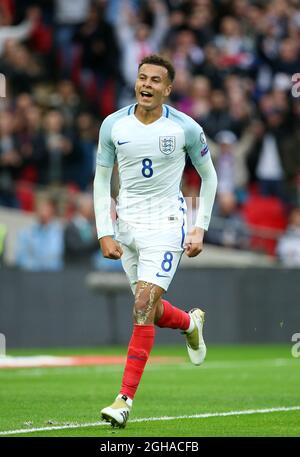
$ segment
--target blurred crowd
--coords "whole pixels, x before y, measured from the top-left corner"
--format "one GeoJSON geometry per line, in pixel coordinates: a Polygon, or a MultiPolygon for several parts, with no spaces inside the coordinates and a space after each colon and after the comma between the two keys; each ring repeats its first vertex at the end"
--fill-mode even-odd
{"type": "MultiPolygon", "coordinates": [[[[22,0],[0,0],[0,72],[6,77],[6,97],[0,98],[0,205],[34,212],[40,189],[58,192],[65,198],[83,193],[91,195],[99,128],[104,117],[119,108],[134,101],[134,85],[138,63],[146,54],[159,53],[170,59],[176,70],[176,79],[169,103],[191,116],[204,127],[219,179],[218,194],[210,229],[206,236],[206,242],[242,249],[253,249],[277,256],[283,261],[286,250],[281,238],[289,236],[289,248],[293,243],[299,251],[300,162],[300,0],[22,0]]],[[[184,194],[190,197],[189,209],[192,214],[196,210],[200,179],[188,159],[183,181],[184,194]]],[[[68,225],[85,203],[72,210],[66,205],[65,220],[68,225]]]]}
{"type": "Polygon", "coordinates": [[[53,196],[40,198],[36,206],[36,215],[34,223],[19,231],[16,242],[14,257],[16,266],[27,271],[59,271],[66,267],[77,266],[109,271],[118,271],[122,269],[121,261],[114,261],[103,257],[99,248],[94,218],[93,199],[89,193],[81,193],[75,197],[72,215],[67,221],[65,217],[62,218],[58,198],[53,196]]]}

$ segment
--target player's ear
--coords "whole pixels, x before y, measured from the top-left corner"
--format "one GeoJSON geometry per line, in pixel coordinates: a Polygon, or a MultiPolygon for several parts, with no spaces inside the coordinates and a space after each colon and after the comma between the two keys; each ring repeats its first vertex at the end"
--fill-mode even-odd
{"type": "Polygon", "coordinates": [[[172,85],[171,84],[169,85],[165,88],[164,95],[166,97],[168,97],[170,94],[172,89],[172,85]]]}

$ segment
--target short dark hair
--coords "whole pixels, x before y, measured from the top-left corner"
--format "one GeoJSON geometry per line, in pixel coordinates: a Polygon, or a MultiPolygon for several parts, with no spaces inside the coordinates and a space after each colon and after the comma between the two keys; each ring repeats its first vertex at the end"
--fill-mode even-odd
{"type": "Polygon", "coordinates": [[[142,59],[139,64],[138,69],[139,70],[142,65],[146,64],[150,64],[160,66],[166,68],[168,73],[168,77],[171,82],[173,82],[175,78],[175,70],[171,62],[164,58],[158,55],[154,54],[147,56],[142,59]]]}

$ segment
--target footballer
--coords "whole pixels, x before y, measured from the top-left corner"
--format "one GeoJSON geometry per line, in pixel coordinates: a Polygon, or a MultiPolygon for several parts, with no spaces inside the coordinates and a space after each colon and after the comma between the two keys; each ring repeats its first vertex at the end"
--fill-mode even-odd
{"type": "Polygon", "coordinates": [[[94,185],[94,204],[98,237],[103,255],[107,258],[121,260],[134,296],[133,315],[133,330],[130,341],[120,390],[114,402],[101,410],[101,417],[116,427],[125,427],[146,364],[154,343],[155,326],[182,330],[185,335],[187,349],[191,362],[198,366],[205,360],[206,350],[203,335],[204,312],[199,307],[186,312],[174,306],[162,297],[169,287],[184,251],[188,257],[195,257],[202,251],[204,234],[209,226],[217,185],[217,178],[203,130],[192,118],[164,103],[171,92],[175,74],[172,64],[167,60],[157,55],[149,55],[140,62],[135,87],[136,103],[125,107],[105,118],[100,129],[94,185]],[[180,189],[187,154],[190,158],[202,181],[200,192],[200,205],[194,226],[187,232],[186,204],[180,189]],[[114,227],[111,216],[111,197],[110,190],[112,171],[116,161],[118,165],[120,185],[117,207],[117,220],[114,227]]]}

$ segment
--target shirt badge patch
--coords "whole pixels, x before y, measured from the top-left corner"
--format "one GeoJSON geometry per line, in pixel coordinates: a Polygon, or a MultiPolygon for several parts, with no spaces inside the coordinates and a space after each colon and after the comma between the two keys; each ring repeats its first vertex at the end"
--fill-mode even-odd
{"type": "Polygon", "coordinates": [[[174,136],[160,136],[159,139],[159,147],[161,152],[167,155],[168,155],[175,151],[176,143],[176,137],[174,136]]]}
{"type": "Polygon", "coordinates": [[[206,144],[206,138],[204,132],[201,132],[200,135],[200,140],[202,144],[206,144]]]}

